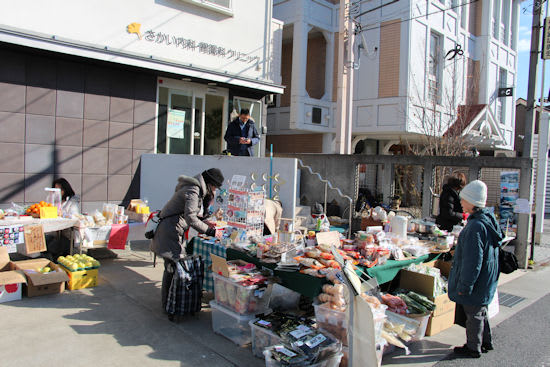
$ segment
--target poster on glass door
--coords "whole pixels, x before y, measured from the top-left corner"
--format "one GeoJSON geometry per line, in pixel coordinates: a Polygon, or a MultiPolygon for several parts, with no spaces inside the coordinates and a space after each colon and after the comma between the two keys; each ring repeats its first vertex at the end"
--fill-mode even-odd
{"type": "Polygon", "coordinates": [[[166,136],[170,138],[180,139],[184,139],[185,112],[180,110],[169,110],[168,115],[167,121],[166,136]]]}

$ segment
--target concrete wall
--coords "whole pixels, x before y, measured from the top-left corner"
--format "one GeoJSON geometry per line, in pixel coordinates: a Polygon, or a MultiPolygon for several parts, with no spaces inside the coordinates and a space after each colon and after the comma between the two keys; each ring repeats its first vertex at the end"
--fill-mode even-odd
{"type": "Polygon", "coordinates": [[[33,52],[29,49],[16,49],[0,44],[0,157],[0,203],[5,206],[11,202],[32,203],[45,199],[44,187],[50,187],[54,178],[65,177],[83,201],[83,211],[108,201],[119,203],[127,196],[139,195],[139,191],[131,193],[130,187],[138,169],[140,154],[152,152],[154,147],[156,103],[156,76],[141,72],[105,65],[96,65],[82,59],[73,58],[69,59],[54,54],[33,52]]]}
{"type": "MultiPolygon", "coordinates": [[[[253,181],[259,186],[266,184],[266,194],[269,195],[269,179],[263,180],[263,175],[269,176],[270,168],[270,158],[258,158],[227,156],[201,156],[179,155],[161,155],[147,154],[142,156],[141,163],[141,197],[147,199],[151,208],[155,210],[161,209],[173,194],[177,183],[177,178],[181,175],[194,176],[209,168],[216,167],[222,171],[226,180],[223,187],[228,188],[232,175],[243,175],[247,177],[249,186],[253,181]],[[253,173],[257,176],[255,182],[250,178],[253,173]]],[[[273,196],[278,194],[283,206],[283,217],[294,218],[294,210],[296,203],[297,187],[299,187],[297,166],[296,159],[276,158],[273,161],[273,175],[279,174],[279,182],[272,181],[272,185],[278,185],[280,189],[278,193],[273,190],[273,196]]]]}

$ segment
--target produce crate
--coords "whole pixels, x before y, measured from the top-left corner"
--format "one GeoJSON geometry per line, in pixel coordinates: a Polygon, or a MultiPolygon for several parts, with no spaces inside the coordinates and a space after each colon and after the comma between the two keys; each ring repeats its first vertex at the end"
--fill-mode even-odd
{"type": "Polygon", "coordinates": [[[93,287],[97,286],[98,274],[99,268],[93,268],[81,270],[73,271],[70,270],[61,264],[59,264],[60,268],[64,270],[69,276],[69,280],[67,283],[67,288],[70,290],[76,290],[80,289],[93,287]]]}
{"type": "MultiPolygon", "coordinates": [[[[423,339],[426,330],[427,320],[423,326],[423,320],[418,319],[409,317],[386,310],[387,318],[389,322],[400,324],[405,324],[405,330],[411,331],[414,336],[412,337],[411,341],[423,339]]],[[[429,313],[426,318],[429,319],[430,315],[429,313]]]]}
{"type": "Polygon", "coordinates": [[[430,313],[424,314],[410,314],[406,316],[419,322],[420,323],[419,325],[416,333],[412,340],[414,341],[421,340],[424,338],[429,320],[431,316],[431,311],[430,313]]]}
{"type": "Polygon", "coordinates": [[[243,346],[249,344],[251,341],[250,321],[255,319],[254,315],[241,315],[217,303],[213,299],[210,303],[212,318],[212,327],[214,332],[227,338],[239,346],[243,346]]]}
{"type": "Polygon", "coordinates": [[[275,333],[267,329],[260,326],[254,324],[255,320],[251,320],[250,323],[252,343],[252,349],[253,355],[259,358],[265,358],[263,353],[265,348],[281,343],[281,337],[275,333]]]}
{"type": "MultiPolygon", "coordinates": [[[[341,351],[340,353],[336,354],[332,357],[326,360],[313,364],[308,367],[339,367],[343,354],[341,351]]],[[[266,364],[266,367],[282,367],[286,365],[284,365],[278,361],[272,358],[272,352],[268,349],[264,351],[264,355],[266,364]]]]}
{"type": "Polygon", "coordinates": [[[241,315],[246,315],[262,313],[267,309],[271,287],[260,289],[256,286],[244,286],[234,282],[229,278],[213,273],[215,297],[217,303],[224,306],[241,315]]]}

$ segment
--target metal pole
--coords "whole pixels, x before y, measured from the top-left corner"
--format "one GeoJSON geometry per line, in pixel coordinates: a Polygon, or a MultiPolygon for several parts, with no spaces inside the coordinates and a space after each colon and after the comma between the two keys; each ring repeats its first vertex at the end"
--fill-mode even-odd
{"type": "Polygon", "coordinates": [[[273,171],[273,144],[270,144],[270,165],[269,184],[269,198],[272,199],[272,189],[273,171]]]}
{"type": "Polygon", "coordinates": [[[339,19],[338,54],[338,65],[337,72],[338,79],[337,108],[336,153],[343,154],[351,154],[351,120],[352,112],[350,107],[353,102],[353,92],[351,83],[353,75],[353,42],[354,34],[350,11],[351,4],[351,0],[340,0],[339,19]]]}
{"type": "Polygon", "coordinates": [[[525,128],[523,154],[524,157],[532,158],[532,139],[534,132],[535,108],[538,64],[540,39],[541,5],[537,6],[535,4],[532,18],[532,29],[531,38],[530,59],[527,102],[527,111],[525,119],[525,128]]]}
{"type": "Polygon", "coordinates": [[[324,212],[326,216],[327,214],[327,205],[328,187],[328,182],[325,183],[324,192],[324,212]]]}
{"type": "MultiPolygon", "coordinates": [[[[547,177],[548,151],[548,140],[549,136],[548,115],[544,112],[543,103],[544,102],[545,74],[546,59],[543,59],[542,64],[542,74],[539,111],[539,126],[538,153],[537,176],[535,198],[536,207],[535,222],[535,234],[532,243],[540,243],[544,227],[544,221],[547,177]]],[[[545,16],[548,17],[549,5],[550,1],[546,1],[546,9],[545,16]]],[[[534,257],[534,247],[532,244],[531,251],[531,261],[534,257]]],[[[550,30],[546,28],[545,32],[549,32],[550,30]]]]}

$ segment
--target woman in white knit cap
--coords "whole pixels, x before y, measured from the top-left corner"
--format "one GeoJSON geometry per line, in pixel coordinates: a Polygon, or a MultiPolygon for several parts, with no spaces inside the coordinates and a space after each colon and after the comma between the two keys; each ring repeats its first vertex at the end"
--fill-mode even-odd
{"type": "Polygon", "coordinates": [[[481,181],[475,180],[466,185],[460,193],[461,203],[464,212],[469,215],[467,224],[459,236],[457,245],[449,278],[449,298],[457,303],[457,315],[461,308],[466,316],[466,344],[454,348],[455,354],[468,357],[479,358],[482,352],[485,353],[493,349],[491,332],[487,312],[487,306],[492,301],[497,285],[499,272],[498,257],[498,249],[503,238],[502,232],[493,214],[485,208],[487,197],[487,185],[481,181]]]}

